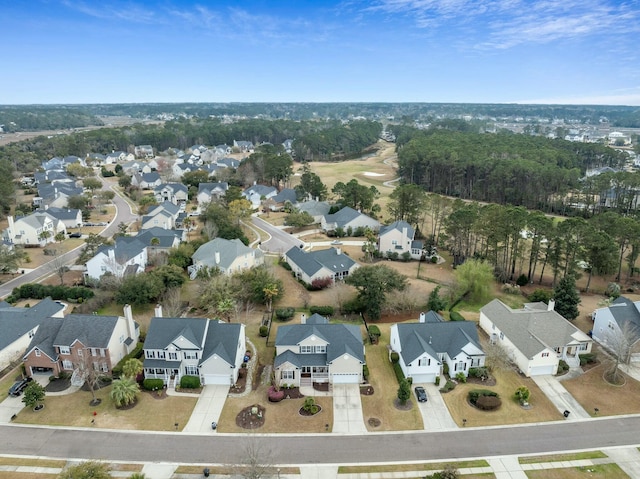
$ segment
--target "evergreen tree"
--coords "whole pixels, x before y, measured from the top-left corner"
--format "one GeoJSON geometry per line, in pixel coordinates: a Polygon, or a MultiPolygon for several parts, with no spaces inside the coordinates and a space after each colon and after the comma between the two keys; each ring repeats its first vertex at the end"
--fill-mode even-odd
{"type": "Polygon", "coordinates": [[[571,276],[567,276],[562,278],[554,290],[555,310],[566,319],[572,321],[579,316],[578,304],[580,303],[580,296],[576,287],[575,277],[571,276]]]}

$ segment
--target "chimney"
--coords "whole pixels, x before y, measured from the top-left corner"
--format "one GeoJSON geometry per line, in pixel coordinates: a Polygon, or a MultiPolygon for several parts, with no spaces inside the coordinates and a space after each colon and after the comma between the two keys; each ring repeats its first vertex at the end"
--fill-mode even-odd
{"type": "Polygon", "coordinates": [[[15,236],[14,229],[14,217],[10,214],[7,218],[8,222],[9,236],[10,241],[13,242],[15,236]]]}
{"type": "Polygon", "coordinates": [[[555,301],[554,299],[550,299],[547,307],[547,311],[553,311],[555,308],[555,301]]]}
{"type": "Polygon", "coordinates": [[[154,309],[154,316],[157,317],[162,318],[163,316],[163,311],[162,306],[161,304],[157,304],[154,309]]]}
{"type": "Polygon", "coordinates": [[[429,339],[429,344],[432,344],[432,336],[430,336],[429,339]]]}
{"type": "Polygon", "coordinates": [[[215,264],[219,264],[220,262],[220,253],[221,252],[217,251],[215,253],[215,264]]]}
{"type": "Polygon", "coordinates": [[[129,337],[137,341],[138,338],[135,335],[135,326],[132,314],[132,310],[131,305],[125,303],[124,308],[124,315],[126,322],[127,326],[127,330],[129,337]]]}
{"type": "Polygon", "coordinates": [[[419,316],[419,322],[421,323],[425,323],[426,321],[426,314],[425,312],[421,312],[419,316]]]}
{"type": "Polygon", "coordinates": [[[301,315],[301,319],[300,320],[301,324],[306,324],[306,318],[307,320],[306,314],[302,313],[301,315]]]}

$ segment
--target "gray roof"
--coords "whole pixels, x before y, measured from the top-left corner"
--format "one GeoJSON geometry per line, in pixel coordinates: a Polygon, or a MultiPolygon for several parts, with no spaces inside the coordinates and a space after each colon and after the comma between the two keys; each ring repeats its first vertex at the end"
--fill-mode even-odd
{"type": "Polygon", "coordinates": [[[270,194],[277,193],[277,189],[272,186],[261,185],[257,184],[259,185],[254,185],[244,190],[243,193],[244,196],[249,196],[253,194],[257,194],[260,196],[266,196],[270,194]]]}
{"type": "MultiPolygon", "coordinates": [[[[317,364],[328,364],[343,354],[347,353],[364,363],[364,350],[362,333],[359,326],[343,324],[299,324],[295,325],[279,326],[275,342],[276,346],[295,346],[312,335],[327,341],[326,355],[316,355],[321,357],[325,360],[317,364]]],[[[299,357],[298,361],[304,361],[305,357],[299,357]]],[[[303,353],[296,356],[306,356],[303,353]]]]}
{"type": "Polygon", "coordinates": [[[514,310],[495,298],[482,308],[481,312],[497,326],[509,339],[519,351],[523,353],[526,357],[530,358],[546,349],[554,349],[558,347],[563,347],[572,342],[574,334],[579,331],[576,327],[554,310],[544,311],[537,309],[530,310],[526,309],[514,310]]]}
{"type": "Polygon", "coordinates": [[[173,246],[175,239],[181,240],[183,234],[181,230],[171,230],[158,227],[151,227],[153,228],[146,229],[139,233],[134,237],[144,244],[150,246],[154,237],[160,242],[157,246],[167,248],[173,246]]]}
{"type": "Polygon", "coordinates": [[[331,224],[335,223],[337,227],[343,227],[345,226],[356,218],[360,216],[368,216],[350,207],[344,207],[333,214],[325,215],[325,221],[331,224]]]}
{"type": "Polygon", "coordinates": [[[115,245],[104,245],[98,248],[97,253],[104,252],[108,254],[106,251],[113,248],[115,259],[120,263],[124,263],[134,257],[141,253],[143,249],[147,247],[147,245],[137,237],[131,237],[121,236],[116,238],[115,245]]]}
{"type": "Polygon", "coordinates": [[[12,343],[26,334],[41,323],[48,317],[62,310],[64,306],[51,300],[51,298],[45,298],[31,308],[14,307],[5,302],[0,302],[0,352],[12,343]]]}
{"type": "Polygon", "coordinates": [[[620,296],[613,301],[609,307],[610,312],[616,321],[619,327],[622,328],[627,322],[631,328],[636,331],[636,335],[640,336],[640,312],[638,309],[638,305],[629,299],[623,296],[620,296]]]}
{"type": "Polygon", "coordinates": [[[225,165],[228,167],[232,168],[236,168],[239,166],[240,162],[239,160],[232,158],[228,157],[224,157],[216,161],[217,164],[221,165],[225,165]]]}
{"type": "Polygon", "coordinates": [[[317,313],[314,313],[314,314],[307,318],[306,320],[306,324],[328,324],[329,322],[328,318],[324,317],[317,313]]]}
{"type": "Polygon", "coordinates": [[[166,188],[170,189],[171,190],[175,193],[179,191],[183,191],[184,193],[188,193],[188,189],[186,185],[179,183],[167,183],[156,186],[153,191],[159,192],[166,188]]]}
{"type": "Polygon", "coordinates": [[[290,188],[285,188],[272,198],[275,201],[279,203],[283,203],[287,201],[291,202],[294,205],[297,200],[297,195],[295,190],[290,188]]]}
{"type": "Polygon", "coordinates": [[[60,318],[48,317],[43,320],[31,341],[24,355],[25,356],[32,350],[36,348],[41,351],[53,360],[57,360],[58,354],[54,346],[55,339],[64,322],[64,318],[60,318]]]}
{"type": "Polygon", "coordinates": [[[238,239],[229,240],[221,238],[216,238],[199,247],[192,257],[194,263],[198,262],[209,267],[216,267],[227,270],[236,258],[248,253],[255,253],[257,258],[263,254],[261,250],[251,248],[245,245],[238,239]],[[219,253],[220,262],[216,264],[216,253],[219,253]]]}
{"type": "Polygon", "coordinates": [[[202,363],[211,358],[214,354],[224,360],[231,365],[235,365],[235,360],[238,349],[238,341],[240,336],[241,326],[239,323],[226,323],[215,320],[210,320],[208,328],[202,358],[200,362],[202,363]]]}
{"type": "Polygon", "coordinates": [[[154,172],[140,174],[139,177],[140,177],[142,181],[144,181],[148,183],[153,183],[161,179],[159,173],[158,173],[154,171],[154,172]]]}
{"type": "Polygon", "coordinates": [[[15,219],[15,229],[19,228],[19,223],[23,223],[35,229],[43,227],[45,223],[46,219],[52,220],[56,224],[57,219],[53,217],[48,215],[48,213],[40,211],[38,211],[26,216],[15,219]]]}
{"type": "Polygon", "coordinates": [[[478,337],[476,323],[467,321],[444,321],[442,322],[408,323],[400,323],[396,325],[400,342],[402,346],[401,354],[406,365],[408,365],[421,356],[425,352],[434,358],[438,358],[438,353],[447,353],[450,358],[456,357],[469,342],[482,351],[478,337]]]}
{"type": "Polygon", "coordinates": [[[217,189],[218,190],[227,191],[228,189],[228,183],[226,182],[214,182],[212,183],[200,183],[198,187],[198,193],[200,193],[204,191],[210,192],[217,189]]]}
{"type": "Polygon", "coordinates": [[[115,327],[120,316],[111,316],[70,314],[64,318],[63,322],[53,342],[53,346],[71,346],[77,339],[86,347],[107,348],[115,327]]]}
{"type": "Polygon", "coordinates": [[[189,341],[195,344],[199,350],[203,341],[208,319],[206,318],[173,318],[153,317],[150,322],[146,337],[144,344],[144,349],[164,349],[174,342],[178,337],[182,336],[189,341]]]}
{"type": "Polygon", "coordinates": [[[312,276],[322,268],[326,267],[335,273],[350,270],[356,263],[354,260],[336,248],[306,252],[298,247],[292,247],[285,255],[288,261],[294,263],[308,276],[312,276]]]}
{"type": "Polygon", "coordinates": [[[49,207],[46,211],[47,213],[61,221],[68,220],[75,220],[81,212],[79,209],[60,208],[54,207],[49,207]]]}
{"type": "Polygon", "coordinates": [[[397,230],[401,232],[406,228],[407,230],[407,237],[413,239],[415,234],[414,228],[407,222],[403,220],[399,220],[385,226],[382,226],[379,231],[379,235],[381,236],[393,230],[397,230]]]}
{"type": "Polygon", "coordinates": [[[301,212],[308,212],[312,216],[321,216],[327,215],[331,208],[328,202],[311,200],[311,201],[300,202],[296,204],[296,208],[301,212]]]}
{"type": "Polygon", "coordinates": [[[166,211],[170,216],[175,216],[180,212],[180,207],[170,201],[165,201],[157,205],[150,206],[148,210],[148,215],[153,216],[161,212],[162,211],[166,211]]]}

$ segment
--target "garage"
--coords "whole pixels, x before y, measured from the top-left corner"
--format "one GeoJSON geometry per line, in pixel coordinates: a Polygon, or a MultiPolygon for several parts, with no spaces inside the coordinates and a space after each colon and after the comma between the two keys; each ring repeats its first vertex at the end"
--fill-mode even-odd
{"type": "Polygon", "coordinates": [[[356,384],[360,383],[360,375],[356,373],[333,373],[332,378],[333,384],[356,384]]]}
{"type": "Polygon", "coordinates": [[[231,381],[230,376],[226,374],[205,374],[201,377],[201,381],[203,385],[226,385],[231,386],[231,381]]]}
{"type": "Polygon", "coordinates": [[[414,384],[425,383],[435,383],[436,379],[436,373],[433,373],[429,374],[421,374],[413,375],[412,377],[412,381],[414,384]]]}
{"type": "Polygon", "coordinates": [[[529,377],[533,376],[546,375],[553,375],[555,371],[554,370],[556,369],[554,365],[546,365],[544,366],[540,366],[530,367],[529,372],[529,377]]]}

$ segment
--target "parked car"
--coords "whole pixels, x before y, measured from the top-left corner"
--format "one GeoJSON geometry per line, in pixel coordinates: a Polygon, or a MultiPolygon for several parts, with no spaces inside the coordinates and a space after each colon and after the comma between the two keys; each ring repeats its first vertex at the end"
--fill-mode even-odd
{"type": "Polygon", "coordinates": [[[415,389],[415,393],[418,401],[421,402],[427,402],[428,398],[427,399],[427,394],[423,386],[416,386],[415,389]]]}
{"type": "Polygon", "coordinates": [[[81,238],[82,236],[83,235],[79,232],[69,233],[69,238],[81,238]]]}
{"type": "Polygon", "coordinates": [[[24,390],[32,379],[31,377],[27,377],[19,380],[14,383],[9,390],[8,394],[15,397],[20,396],[20,395],[24,390]]]}

